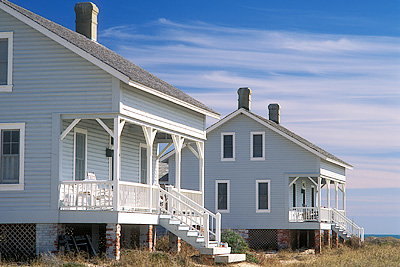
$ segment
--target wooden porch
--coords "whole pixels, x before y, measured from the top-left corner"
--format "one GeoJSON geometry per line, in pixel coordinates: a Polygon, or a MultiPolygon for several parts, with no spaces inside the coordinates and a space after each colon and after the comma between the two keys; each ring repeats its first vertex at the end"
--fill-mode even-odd
{"type": "MultiPolygon", "coordinates": [[[[113,198],[114,194],[114,181],[83,181],[64,181],[60,183],[59,196],[59,210],[66,210],[83,211],[87,210],[96,211],[120,211],[129,212],[154,213],[159,214],[160,196],[160,185],[152,185],[130,182],[122,181],[118,182],[118,206],[113,203],[117,200],[113,198]],[[150,190],[152,198],[150,202],[150,190]],[[115,205],[119,208],[116,210],[115,205]]],[[[180,193],[198,205],[202,205],[202,193],[199,191],[184,189],[180,189],[180,193]]]]}
{"type": "Polygon", "coordinates": [[[292,197],[289,201],[293,207],[289,207],[288,216],[289,223],[314,225],[320,229],[327,226],[333,230],[338,232],[345,239],[351,236],[359,237],[362,242],[364,238],[364,229],[358,226],[348,218],[346,217],[345,192],[345,181],[340,179],[335,178],[322,175],[317,175],[313,176],[302,176],[288,177],[292,179],[289,183],[289,191],[292,197]],[[332,207],[331,198],[331,190],[332,184],[334,187],[334,207],[332,207]],[[339,192],[342,192],[341,205],[339,205],[339,192]],[[322,189],[326,189],[326,197],[323,199],[322,189]],[[301,207],[297,206],[298,202],[300,198],[301,207]],[[301,186],[296,187],[296,184],[300,184],[301,186]],[[296,195],[300,192],[299,197],[296,195]]]}

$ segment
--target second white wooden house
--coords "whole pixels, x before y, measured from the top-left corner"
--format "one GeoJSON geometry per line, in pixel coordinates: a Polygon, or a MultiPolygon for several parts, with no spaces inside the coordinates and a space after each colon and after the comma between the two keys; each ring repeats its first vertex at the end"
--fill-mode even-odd
{"type": "MultiPolygon", "coordinates": [[[[280,123],[280,108],[278,104],[269,104],[269,119],[251,112],[251,90],[248,88],[239,88],[238,109],[212,125],[207,130],[207,140],[205,144],[205,207],[214,212],[222,213],[222,228],[234,230],[242,234],[252,247],[258,248],[315,247],[318,252],[321,248],[321,231],[324,231],[325,243],[329,242],[329,237],[333,235],[333,243],[337,244],[338,235],[346,239],[353,235],[363,240],[363,230],[346,217],[346,173],[346,169],[353,169],[351,165],[313,144],[284,127],[280,123]]],[[[198,159],[193,155],[197,149],[189,144],[182,151],[182,184],[186,189],[199,190],[195,177],[198,159]]],[[[160,159],[169,164],[169,183],[174,185],[175,163],[174,150],[160,159]]]]}

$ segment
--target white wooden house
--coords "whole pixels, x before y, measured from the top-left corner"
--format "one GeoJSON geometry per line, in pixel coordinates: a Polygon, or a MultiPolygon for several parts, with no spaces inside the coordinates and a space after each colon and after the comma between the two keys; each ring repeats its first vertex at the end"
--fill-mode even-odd
{"type": "MultiPolygon", "coordinates": [[[[205,146],[205,208],[222,214],[222,228],[234,229],[244,236],[253,248],[311,247],[315,246],[318,252],[321,245],[321,230],[325,230],[325,242],[328,242],[331,229],[335,244],[338,239],[338,234],[345,239],[353,235],[363,239],[363,230],[346,217],[345,197],[346,169],[353,169],[351,165],[329,153],[294,133],[281,125],[279,117],[280,108],[278,104],[269,104],[269,120],[250,111],[251,90],[247,88],[239,88],[239,108],[208,128],[205,146]]],[[[200,189],[194,179],[198,162],[192,151],[196,149],[189,144],[182,150],[182,186],[194,190],[200,189]]],[[[175,163],[174,150],[162,157],[161,161],[169,163],[169,184],[174,184],[175,163]]]]}
{"type": "Polygon", "coordinates": [[[119,258],[120,236],[123,242],[130,242],[130,232],[135,230],[134,226],[140,226],[140,238],[151,247],[152,237],[152,225],[162,225],[206,254],[217,254],[229,252],[229,248],[217,248],[220,238],[220,217],[204,209],[203,149],[206,136],[205,122],[207,115],[219,119],[219,114],[193,98],[113,52],[97,42],[97,7],[91,3],[80,3],[75,6],[77,32],[70,30],[10,2],[0,0],[0,121],[1,143],[0,204],[0,253],[33,254],[57,249],[57,236],[67,230],[91,234],[94,243],[107,239],[106,249],[108,257],[119,258]],[[199,190],[186,190],[180,186],[180,159],[177,155],[176,186],[164,190],[158,186],[156,161],[164,151],[158,151],[158,143],[167,143],[178,148],[188,141],[195,143],[200,152],[199,170],[196,174],[199,190]]]}

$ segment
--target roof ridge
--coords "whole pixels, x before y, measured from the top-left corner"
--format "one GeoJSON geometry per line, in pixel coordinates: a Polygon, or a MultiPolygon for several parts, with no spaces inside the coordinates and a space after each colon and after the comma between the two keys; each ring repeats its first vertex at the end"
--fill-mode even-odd
{"type": "Polygon", "coordinates": [[[209,112],[220,115],[217,112],[180,90],[146,70],[140,67],[103,45],[59,24],[6,0],[1,0],[2,3],[53,33],[88,54],[126,76],[133,81],[156,90],[167,95],[171,96],[209,112]]]}
{"type": "Polygon", "coordinates": [[[354,167],[352,165],[344,161],[311,142],[288,129],[280,124],[278,124],[262,116],[242,108],[237,110],[236,110],[225,116],[220,120],[213,124],[207,128],[207,132],[208,132],[210,128],[210,131],[214,130],[216,125],[239,110],[240,112],[231,118],[229,120],[241,113],[247,112],[248,113],[252,115],[278,130],[279,131],[294,139],[313,150],[318,153],[328,158],[350,167],[354,167]]]}

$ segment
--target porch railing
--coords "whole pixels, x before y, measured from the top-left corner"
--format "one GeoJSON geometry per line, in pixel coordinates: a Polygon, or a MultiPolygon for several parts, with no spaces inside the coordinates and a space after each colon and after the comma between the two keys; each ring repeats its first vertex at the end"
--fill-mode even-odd
{"type": "Polygon", "coordinates": [[[318,221],[318,208],[314,207],[293,207],[289,209],[289,221],[292,222],[301,222],[314,221],[318,221]]]}
{"type": "Polygon", "coordinates": [[[64,181],[60,183],[59,192],[59,208],[62,210],[111,210],[113,207],[113,182],[109,181],[64,181]]]}
{"type": "Polygon", "coordinates": [[[204,236],[206,247],[209,247],[209,241],[216,241],[218,245],[221,241],[221,214],[219,213],[215,214],[206,209],[191,199],[187,197],[181,192],[171,186],[167,186],[165,190],[160,188],[161,203],[160,210],[164,213],[170,215],[175,219],[188,226],[192,230],[199,231],[204,236]]]}
{"type": "MultiPolygon", "coordinates": [[[[59,208],[62,210],[113,210],[113,201],[114,181],[89,181],[85,180],[83,181],[64,181],[60,182],[59,191],[59,208]]],[[[150,198],[150,185],[124,181],[119,181],[119,211],[138,212],[149,212],[150,198]]],[[[181,189],[181,193],[186,197],[197,204],[201,205],[202,194],[198,191],[181,189]]],[[[158,186],[152,186],[152,203],[151,212],[157,212],[159,207],[159,191],[158,186]]]]}
{"type": "Polygon", "coordinates": [[[357,225],[355,223],[345,216],[339,211],[335,209],[331,209],[332,218],[332,223],[336,224],[339,228],[343,229],[346,233],[359,238],[362,243],[364,240],[364,228],[360,227],[357,225]]]}

